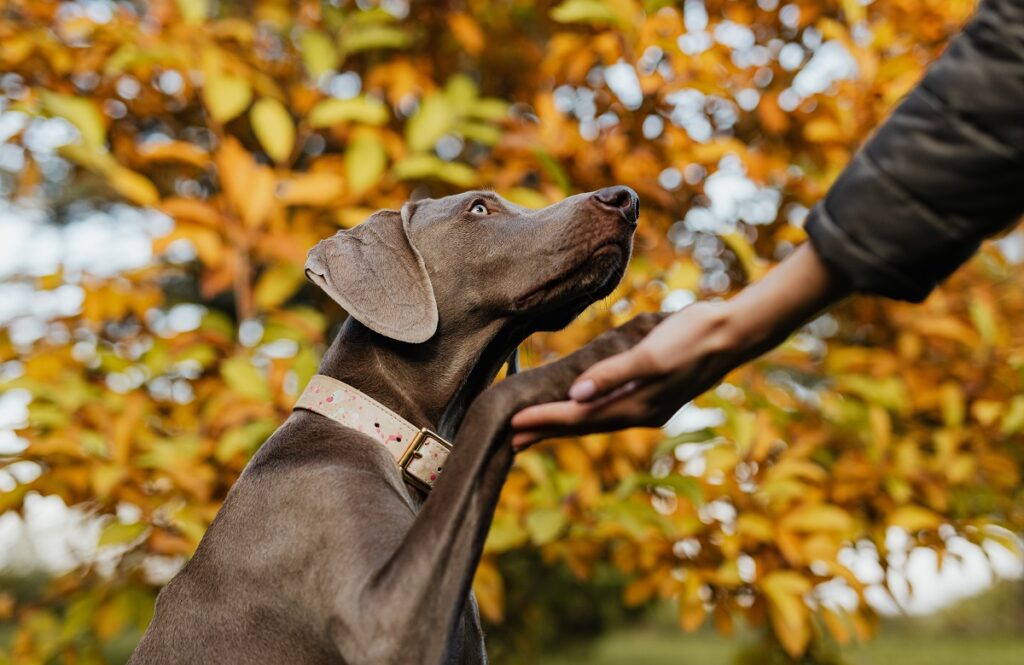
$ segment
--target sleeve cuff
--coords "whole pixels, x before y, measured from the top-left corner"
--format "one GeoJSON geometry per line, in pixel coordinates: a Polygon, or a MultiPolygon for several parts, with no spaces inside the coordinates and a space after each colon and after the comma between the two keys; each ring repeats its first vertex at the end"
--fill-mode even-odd
{"type": "Polygon", "coordinates": [[[924,284],[882,262],[876,257],[863,249],[834,222],[821,200],[812,210],[805,225],[805,229],[813,246],[825,263],[845,276],[857,291],[915,303],[923,301],[936,286],[934,282],[924,284]]]}

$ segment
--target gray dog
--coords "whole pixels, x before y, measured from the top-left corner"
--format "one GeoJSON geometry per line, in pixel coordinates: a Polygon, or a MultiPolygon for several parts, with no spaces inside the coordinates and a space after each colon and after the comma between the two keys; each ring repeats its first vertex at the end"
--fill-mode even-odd
{"type": "Polygon", "coordinates": [[[507,379],[486,391],[506,358],[531,332],[562,328],[592,302],[611,293],[626,268],[638,215],[638,198],[629,187],[609,187],[532,212],[485,191],[405,204],[401,211],[380,211],[362,224],[319,243],[308,255],[307,275],[351,314],[293,413],[257,452],[235,485],[189,563],[158,596],[154,619],[129,663],[139,664],[486,663],[483,638],[470,585],[497,498],[512,460],[507,420],[526,405],[562,398],[575,376],[595,361],[633,346],[657,321],[643,316],[556,363],[507,379]],[[422,426],[457,435],[453,444],[422,426]]]}

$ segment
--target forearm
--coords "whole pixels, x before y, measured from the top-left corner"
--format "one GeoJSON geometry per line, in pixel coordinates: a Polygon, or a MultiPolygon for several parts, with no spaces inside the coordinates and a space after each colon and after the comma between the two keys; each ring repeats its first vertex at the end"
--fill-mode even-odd
{"type": "Polygon", "coordinates": [[[851,293],[851,287],[843,276],[824,262],[810,243],[805,243],[760,280],[748,286],[724,304],[725,320],[724,327],[742,362],[775,347],[811,318],[842,300],[851,293]]]}

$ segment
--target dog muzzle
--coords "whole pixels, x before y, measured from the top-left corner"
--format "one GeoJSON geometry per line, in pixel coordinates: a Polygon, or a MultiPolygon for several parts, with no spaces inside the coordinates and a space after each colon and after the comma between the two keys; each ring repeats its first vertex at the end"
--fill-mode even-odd
{"type": "Polygon", "coordinates": [[[441,473],[452,447],[450,443],[434,432],[426,428],[417,428],[377,401],[345,383],[324,375],[314,375],[293,408],[312,411],[369,436],[380,442],[395,459],[406,481],[425,491],[429,491],[441,473]]]}

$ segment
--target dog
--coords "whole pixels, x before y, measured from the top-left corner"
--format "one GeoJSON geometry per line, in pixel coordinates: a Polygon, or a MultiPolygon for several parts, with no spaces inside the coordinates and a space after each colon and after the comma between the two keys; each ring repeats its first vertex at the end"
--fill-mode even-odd
{"type": "Polygon", "coordinates": [[[151,623],[129,662],[135,665],[256,663],[265,664],[486,664],[482,629],[470,585],[499,493],[513,459],[508,421],[521,407],[562,398],[574,378],[595,361],[631,347],[657,323],[657,317],[641,317],[552,364],[505,379],[488,389],[510,354],[531,332],[563,328],[591,303],[610,294],[625,272],[640,209],[634,190],[619,186],[571,197],[541,210],[527,210],[485,190],[407,203],[399,210],[380,210],[363,223],[319,243],[308,255],[306,275],[350,314],[292,414],[252,457],[190,560],[160,593],[151,623]]]}

